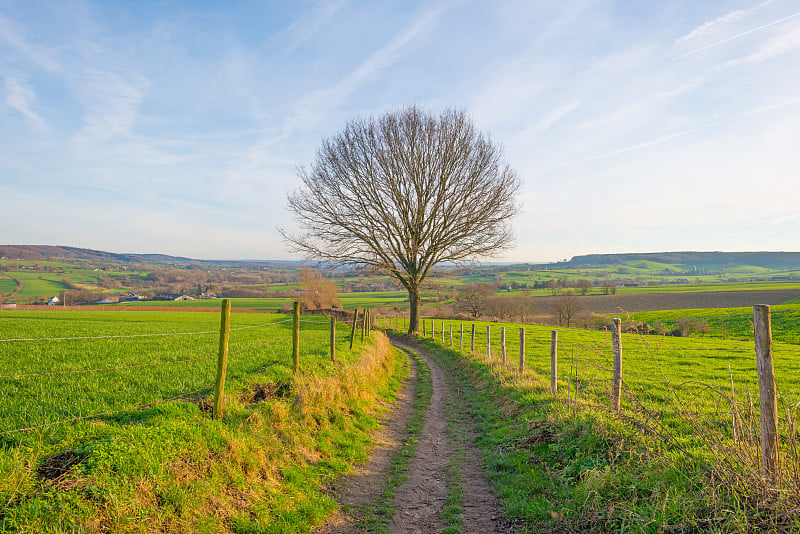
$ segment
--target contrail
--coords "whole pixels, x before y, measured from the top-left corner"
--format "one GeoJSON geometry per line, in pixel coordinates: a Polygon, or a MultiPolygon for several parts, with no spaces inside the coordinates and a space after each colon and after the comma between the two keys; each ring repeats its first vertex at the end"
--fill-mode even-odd
{"type": "Polygon", "coordinates": [[[766,106],[749,111],[744,114],[745,116],[770,110],[800,102],[800,97],[798,97],[793,99],[783,102],[766,106]]]}
{"type": "Polygon", "coordinates": [[[696,53],[732,40],[745,36],[763,29],[783,22],[796,17],[800,16],[800,12],[796,12],[796,13],[747,31],[709,44],[682,54],[673,58],[674,61],[696,53]]]}
{"type": "Polygon", "coordinates": [[[691,134],[703,129],[719,125],[719,123],[715,122],[671,134],[660,138],[654,139],[624,148],[609,152],[576,160],[559,163],[540,169],[534,172],[544,172],[559,168],[588,162],[619,155],[669,141],[676,138],[691,134]]]}

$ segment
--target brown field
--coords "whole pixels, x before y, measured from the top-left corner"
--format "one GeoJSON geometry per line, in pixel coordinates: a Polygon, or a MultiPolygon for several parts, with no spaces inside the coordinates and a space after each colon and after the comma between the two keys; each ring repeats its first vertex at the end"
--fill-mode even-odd
{"type": "MultiPolygon", "coordinates": [[[[625,312],[633,313],[637,312],[682,309],[744,307],[759,304],[777,305],[800,296],[800,289],[787,289],[785,290],[760,290],[678,293],[631,294],[613,295],[599,295],[577,296],[586,311],[601,314],[609,314],[625,312]]],[[[554,301],[560,297],[536,297],[538,308],[541,312],[546,312],[554,301]]]]}

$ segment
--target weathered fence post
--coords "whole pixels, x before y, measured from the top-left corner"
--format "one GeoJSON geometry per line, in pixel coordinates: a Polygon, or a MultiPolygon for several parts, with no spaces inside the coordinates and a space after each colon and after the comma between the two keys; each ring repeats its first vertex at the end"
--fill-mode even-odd
{"type": "Polygon", "coordinates": [[[423,332],[423,337],[426,337],[426,322],[424,318],[423,318],[421,322],[422,322],[423,332]]]}
{"type": "Polygon", "coordinates": [[[525,362],[525,329],[520,327],[519,332],[520,343],[519,348],[519,369],[520,375],[524,374],[525,362]]]}
{"type": "Polygon", "coordinates": [[[772,346],[770,305],[755,305],[753,311],[754,335],[760,396],[762,461],[762,474],[767,477],[774,483],[779,469],[777,424],[777,405],[772,346]]]}
{"type": "Polygon", "coordinates": [[[501,327],[500,336],[501,347],[502,359],[502,363],[505,365],[507,362],[506,340],[505,335],[505,326],[501,327]]]}
{"type": "Polygon", "coordinates": [[[734,383],[730,364],[728,364],[729,373],[731,390],[731,410],[732,432],[734,443],[738,443],[737,421],[736,418],[736,407],[735,394],[734,383]]]}
{"type": "Polygon", "coordinates": [[[351,333],[350,344],[349,348],[352,349],[353,347],[354,342],[356,333],[357,323],[359,312],[358,308],[357,307],[354,311],[352,328],[351,333]]]}
{"type": "Polygon", "coordinates": [[[220,339],[219,344],[218,361],[213,410],[213,419],[220,419],[222,415],[223,398],[227,363],[228,350],[230,326],[230,317],[231,303],[230,299],[223,299],[221,309],[220,339]]]}
{"type": "Polygon", "coordinates": [[[364,341],[367,328],[367,324],[369,312],[369,309],[365,308],[363,310],[362,317],[361,340],[362,344],[364,341]]]}
{"type": "Polygon", "coordinates": [[[451,322],[449,325],[449,331],[450,345],[452,348],[453,344],[453,326],[451,322]]]}
{"type": "Polygon", "coordinates": [[[336,319],[333,313],[330,317],[330,350],[331,360],[335,362],[336,352],[336,343],[335,345],[336,337],[336,319]]]}
{"type": "Polygon", "coordinates": [[[611,404],[611,408],[615,411],[619,412],[621,404],[621,359],[622,355],[621,340],[621,320],[618,318],[612,318],[612,339],[613,361],[612,396],[611,404]]]}
{"type": "Polygon", "coordinates": [[[558,335],[558,331],[551,331],[551,393],[555,396],[557,393],[557,357],[558,335]]]}
{"type": "Polygon", "coordinates": [[[300,363],[299,348],[299,302],[294,302],[293,305],[293,374],[299,374],[300,363]]]}
{"type": "Polygon", "coordinates": [[[486,343],[487,353],[487,359],[490,360],[491,358],[491,348],[490,325],[487,325],[486,329],[487,345],[486,343]]]}
{"type": "Polygon", "coordinates": [[[474,322],[471,326],[471,353],[474,354],[475,352],[475,326],[474,322]]]}
{"type": "Polygon", "coordinates": [[[441,341],[443,345],[445,341],[445,323],[443,320],[441,323],[441,341]]]}

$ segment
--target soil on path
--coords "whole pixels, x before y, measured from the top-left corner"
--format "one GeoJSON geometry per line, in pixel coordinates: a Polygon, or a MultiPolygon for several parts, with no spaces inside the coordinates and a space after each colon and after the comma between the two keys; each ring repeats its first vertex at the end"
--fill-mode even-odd
{"type": "MultiPolygon", "coordinates": [[[[406,481],[396,489],[392,502],[395,512],[388,528],[393,533],[440,533],[445,527],[441,514],[449,488],[448,469],[454,446],[458,446],[465,459],[459,466],[463,491],[463,518],[461,531],[467,533],[503,533],[515,531],[512,523],[499,515],[499,505],[481,468],[480,454],[474,443],[475,432],[471,419],[465,415],[451,422],[448,430],[447,401],[459,403],[459,396],[451,388],[446,373],[423,351],[409,343],[393,342],[396,346],[416,352],[430,369],[433,389],[414,459],[409,464],[406,481]]],[[[405,427],[411,415],[416,375],[414,371],[414,378],[405,386],[395,409],[387,420],[379,436],[379,442],[366,465],[354,474],[339,480],[332,493],[344,511],[319,531],[327,534],[358,532],[358,514],[377,501],[387,479],[386,470],[405,437],[405,427]]],[[[467,410],[457,404],[459,413],[465,414],[467,410]]]]}
{"type": "Polygon", "coordinates": [[[380,430],[376,436],[376,445],[372,450],[366,464],[355,470],[352,474],[340,478],[329,490],[330,494],[340,504],[340,511],[317,531],[321,534],[346,534],[359,532],[358,523],[366,508],[376,502],[384,488],[388,476],[387,472],[393,457],[408,435],[406,427],[413,413],[413,405],[418,376],[415,360],[411,359],[411,375],[404,383],[392,408],[383,419],[380,430]]]}

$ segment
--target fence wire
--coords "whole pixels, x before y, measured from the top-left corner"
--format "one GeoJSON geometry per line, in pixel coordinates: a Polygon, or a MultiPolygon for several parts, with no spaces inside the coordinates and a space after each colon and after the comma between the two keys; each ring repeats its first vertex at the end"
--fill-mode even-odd
{"type": "MultiPolygon", "coordinates": [[[[165,361],[84,369],[0,375],[0,379],[8,380],[31,379],[42,377],[106,372],[191,363],[210,360],[218,356],[216,351],[199,357],[165,361]]],[[[204,386],[198,389],[150,402],[116,410],[103,411],[83,416],[78,416],[10,430],[0,431],[0,436],[43,429],[57,425],[110,416],[126,412],[140,411],[159,404],[195,395],[201,392],[211,390],[213,386],[204,386]]],[[[0,343],[10,343],[78,341],[96,341],[116,339],[159,338],[177,336],[201,336],[221,333],[217,330],[186,332],[174,332],[139,334],[120,334],[114,335],[10,338],[0,339],[0,343]]],[[[271,340],[228,350],[228,354],[245,354],[265,347],[285,345],[285,341],[271,340]]],[[[243,326],[229,329],[230,333],[269,327],[293,322],[293,316],[280,320],[254,325],[243,326]]],[[[289,366],[286,362],[273,361],[248,374],[257,373],[277,365],[289,366]]],[[[300,324],[328,324],[329,320],[304,319],[301,315],[300,324]]]]}

